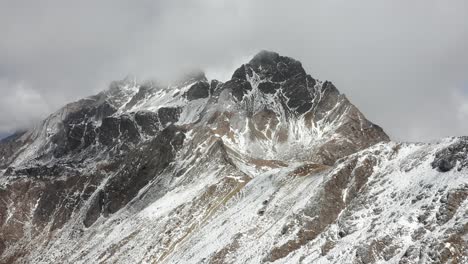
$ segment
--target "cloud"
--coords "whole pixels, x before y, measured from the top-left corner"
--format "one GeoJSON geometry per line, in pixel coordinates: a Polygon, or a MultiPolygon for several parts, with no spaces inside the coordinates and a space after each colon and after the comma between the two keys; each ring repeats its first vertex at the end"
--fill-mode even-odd
{"type": "Polygon", "coordinates": [[[12,83],[6,80],[0,79],[0,90],[3,91],[0,100],[0,130],[2,135],[8,132],[13,132],[17,130],[25,129],[45,115],[50,111],[50,107],[42,96],[24,82],[12,83]]]}
{"type": "MultiPolygon", "coordinates": [[[[205,68],[210,76],[226,79],[235,67],[259,50],[269,49],[300,60],[308,72],[315,78],[331,80],[373,121],[379,124],[394,138],[400,140],[427,140],[446,136],[468,134],[460,119],[461,103],[452,96],[462,89],[468,80],[468,27],[466,23],[468,4],[465,0],[441,1],[432,0],[394,1],[367,0],[355,1],[336,0],[312,1],[299,1],[246,0],[128,1],[116,0],[64,2],[59,0],[31,1],[0,1],[0,30],[2,37],[0,44],[0,79],[8,79],[10,87],[1,86],[0,94],[8,94],[22,81],[30,85],[29,91],[39,95],[45,102],[42,113],[55,109],[67,102],[105,89],[110,81],[132,74],[141,79],[170,79],[190,68],[205,68]]],[[[0,112],[1,127],[14,127],[13,123],[0,112]]],[[[22,120],[32,120],[38,117],[36,113],[24,111],[22,120]]]]}
{"type": "MultiPolygon", "coordinates": [[[[468,91],[464,90],[454,91],[453,98],[454,104],[458,111],[457,110],[457,115],[456,115],[459,127],[458,130],[463,131],[468,131],[468,121],[467,123],[468,117],[468,91]]],[[[468,132],[464,134],[468,136],[468,132]]]]}

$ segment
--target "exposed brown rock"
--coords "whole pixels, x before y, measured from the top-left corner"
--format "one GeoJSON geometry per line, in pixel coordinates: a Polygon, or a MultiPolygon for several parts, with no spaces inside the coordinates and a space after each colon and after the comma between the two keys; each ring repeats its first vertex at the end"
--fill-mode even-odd
{"type": "Polygon", "coordinates": [[[331,167],[321,164],[306,164],[296,169],[289,175],[294,176],[305,176],[313,174],[329,169],[331,167]]]}

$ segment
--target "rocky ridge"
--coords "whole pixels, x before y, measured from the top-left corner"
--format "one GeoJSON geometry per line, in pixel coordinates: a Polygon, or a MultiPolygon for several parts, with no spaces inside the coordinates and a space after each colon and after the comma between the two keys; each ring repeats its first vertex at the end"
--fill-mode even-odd
{"type": "Polygon", "coordinates": [[[382,129],[368,120],[331,82],[321,82],[306,73],[300,62],[273,52],[263,51],[235,71],[231,79],[224,83],[206,78],[203,73],[194,73],[177,83],[167,87],[127,80],[112,83],[109,89],[97,95],[67,105],[51,115],[35,128],[0,142],[0,213],[0,263],[137,263],[378,263],[462,263],[467,260],[468,138],[450,138],[429,144],[392,142],[382,129]]]}

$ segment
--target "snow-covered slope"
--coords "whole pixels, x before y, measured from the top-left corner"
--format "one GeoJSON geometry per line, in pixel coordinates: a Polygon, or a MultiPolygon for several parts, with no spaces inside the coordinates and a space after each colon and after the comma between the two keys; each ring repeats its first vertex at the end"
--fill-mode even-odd
{"type": "Polygon", "coordinates": [[[0,262],[11,263],[370,263],[467,263],[468,138],[452,138],[429,144],[391,142],[381,128],[372,123],[329,82],[320,82],[306,73],[298,61],[272,52],[263,51],[234,72],[232,79],[225,83],[207,80],[202,73],[192,73],[178,83],[166,87],[127,80],[112,83],[109,90],[66,106],[50,116],[34,129],[10,138],[0,144],[0,168],[4,170],[0,185],[0,262]]]}

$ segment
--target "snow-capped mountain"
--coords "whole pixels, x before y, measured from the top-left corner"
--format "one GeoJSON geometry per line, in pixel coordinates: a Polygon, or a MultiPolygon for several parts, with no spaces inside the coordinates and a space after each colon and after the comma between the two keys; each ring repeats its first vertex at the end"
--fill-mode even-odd
{"type": "Polygon", "coordinates": [[[435,143],[393,143],[380,127],[372,123],[330,82],[322,82],[307,74],[297,60],[264,50],[236,70],[226,83],[208,79],[200,72],[188,74],[184,79],[170,86],[136,82],[129,79],[112,83],[108,90],[65,106],[31,130],[16,134],[2,141],[0,148],[0,263],[383,263],[468,263],[468,138],[448,138],[435,143]]]}

